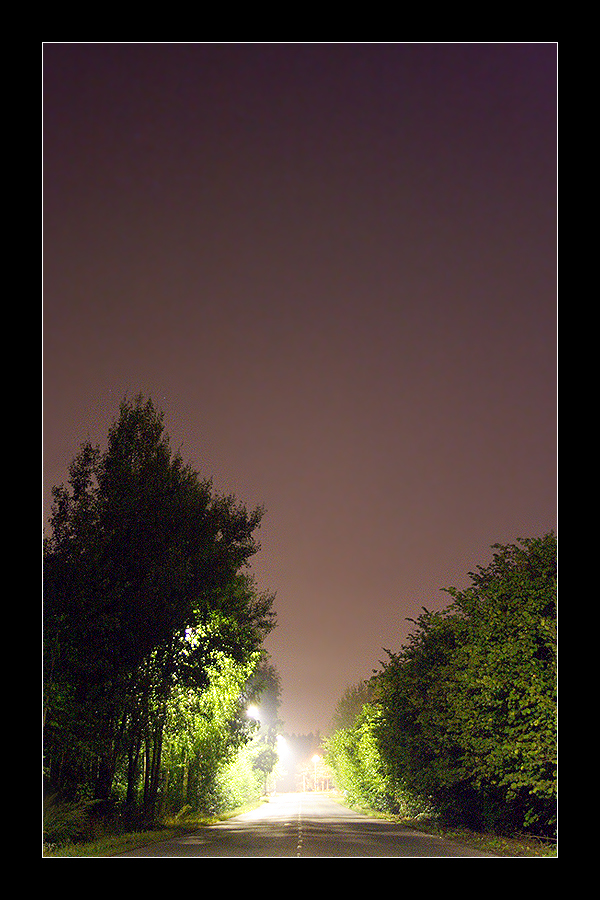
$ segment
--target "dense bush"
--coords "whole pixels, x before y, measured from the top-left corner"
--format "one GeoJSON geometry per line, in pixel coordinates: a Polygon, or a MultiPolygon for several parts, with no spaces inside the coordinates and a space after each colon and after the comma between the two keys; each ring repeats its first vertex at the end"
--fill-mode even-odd
{"type": "Polygon", "coordinates": [[[447,590],[453,600],[445,610],[436,614],[424,610],[406,646],[390,657],[369,683],[369,701],[349,726],[338,728],[328,742],[329,762],[352,799],[370,803],[377,808],[418,809],[430,806],[447,821],[500,831],[530,831],[551,835],[556,825],[556,539],[552,532],[542,538],[522,540],[518,545],[496,546],[491,564],[471,574],[471,585],[466,591],[447,590]]]}
{"type": "Polygon", "coordinates": [[[64,802],[55,794],[47,796],[44,800],[43,811],[43,826],[44,844],[48,847],[59,847],[67,843],[74,843],[89,836],[91,825],[90,812],[93,804],[88,801],[81,800],[73,802],[64,802]]]}
{"type": "Polygon", "coordinates": [[[374,707],[366,703],[358,714],[352,727],[337,730],[325,745],[327,760],[336,775],[337,783],[343,785],[350,804],[377,809],[389,809],[393,802],[383,762],[375,737],[375,725],[380,712],[374,707]]]}

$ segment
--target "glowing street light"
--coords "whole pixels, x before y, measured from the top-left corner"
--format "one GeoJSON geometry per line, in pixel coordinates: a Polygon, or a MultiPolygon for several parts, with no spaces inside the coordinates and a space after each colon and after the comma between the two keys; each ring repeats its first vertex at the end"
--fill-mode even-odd
{"type": "Polygon", "coordinates": [[[247,717],[253,719],[258,722],[260,721],[260,712],[259,708],[255,705],[251,704],[247,709],[246,713],[247,717]]]}

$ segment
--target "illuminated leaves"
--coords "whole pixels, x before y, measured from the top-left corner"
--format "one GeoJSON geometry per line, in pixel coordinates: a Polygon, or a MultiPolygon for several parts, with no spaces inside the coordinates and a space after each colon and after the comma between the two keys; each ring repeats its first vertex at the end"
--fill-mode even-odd
{"type": "MultiPolygon", "coordinates": [[[[103,800],[107,798],[121,758],[130,756],[128,796],[136,776],[141,745],[152,746],[152,776],[155,792],[158,785],[163,726],[173,690],[199,690],[205,704],[217,689],[221,705],[231,706],[230,690],[239,690],[236,666],[246,678],[248,665],[254,665],[265,635],[274,625],[271,595],[258,595],[250,578],[242,570],[258,548],[254,535],[264,511],[249,511],[232,496],[214,496],[210,480],[203,480],[171,450],[161,414],[142,396],[121,404],[119,417],[109,430],[105,452],[85,444],[70,467],[70,484],[55,489],[49,536],[45,544],[44,599],[47,704],[50,727],[45,735],[50,777],[63,778],[67,771],[72,790],[94,790],[95,758],[101,758],[103,800]]],[[[205,717],[221,723],[222,716],[215,706],[205,717]]]]}
{"type": "Polygon", "coordinates": [[[471,574],[472,584],[466,591],[448,590],[454,601],[442,612],[423,611],[406,646],[398,653],[389,653],[389,659],[369,683],[369,696],[377,712],[339,729],[328,743],[340,774],[356,791],[365,793],[375,770],[384,775],[386,784],[379,797],[395,795],[398,807],[405,806],[407,794],[422,804],[429,798],[446,817],[476,826],[553,829],[556,799],[556,539],[552,532],[542,538],[523,540],[518,545],[496,546],[491,564],[471,574]],[[369,756],[361,729],[368,728],[379,757],[369,756]]]}

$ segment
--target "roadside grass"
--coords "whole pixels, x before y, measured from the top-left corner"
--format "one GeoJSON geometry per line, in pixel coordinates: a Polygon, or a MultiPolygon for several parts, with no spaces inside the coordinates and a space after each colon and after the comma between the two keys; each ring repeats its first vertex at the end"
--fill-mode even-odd
{"type": "MultiPolygon", "coordinates": [[[[492,853],[500,857],[509,858],[557,858],[557,842],[525,835],[511,836],[475,832],[465,828],[447,827],[428,817],[411,818],[394,815],[358,806],[351,806],[356,811],[372,817],[400,823],[408,828],[441,837],[470,848],[492,853]]],[[[343,805],[349,806],[340,794],[335,799],[343,805]]]]}
{"type": "Polygon", "coordinates": [[[372,810],[355,808],[357,812],[362,812],[367,815],[399,823],[413,830],[435,835],[464,846],[505,857],[516,858],[534,857],[541,858],[552,858],[558,855],[555,842],[546,841],[542,838],[538,838],[521,835],[512,837],[484,832],[471,831],[467,828],[446,827],[431,819],[423,818],[413,819],[381,813],[372,810]]]}
{"type": "Polygon", "coordinates": [[[122,834],[106,835],[93,841],[70,843],[57,847],[43,847],[43,858],[102,857],[107,857],[158,842],[170,839],[185,830],[182,828],[169,828],[165,829],[139,832],[130,832],[122,834]]]}
{"type": "Polygon", "coordinates": [[[256,808],[265,802],[266,797],[232,810],[210,816],[195,814],[184,811],[176,816],[164,818],[156,829],[103,834],[91,840],[64,843],[59,846],[42,845],[42,858],[74,858],[110,857],[131,850],[172,839],[176,837],[226,820],[256,808]]]}
{"type": "Polygon", "coordinates": [[[488,833],[480,833],[461,828],[446,828],[437,824],[408,820],[400,820],[409,827],[439,836],[471,848],[493,853],[500,857],[513,858],[557,858],[557,843],[543,839],[525,835],[517,836],[507,836],[488,833]]]}
{"type": "MultiPolygon", "coordinates": [[[[165,818],[155,830],[127,832],[101,835],[93,840],[82,842],[73,842],[53,847],[43,846],[43,858],[80,858],[109,857],[155,843],[169,840],[186,833],[210,826],[256,808],[269,800],[266,796],[238,808],[213,816],[203,816],[182,811],[178,816],[165,818]]],[[[354,810],[372,817],[400,823],[409,828],[445,838],[459,844],[495,854],[504,858],[557,858],[556,843],[528,836],[506,836],[474,832],[467,829],[444,827],[433,819],[423,818],[412,819],[388,814],[358,806],[351,806],[354,810]]],[[[341,795],[332,792],[330,796],[342,805],[349,806],[341,795]]]]}

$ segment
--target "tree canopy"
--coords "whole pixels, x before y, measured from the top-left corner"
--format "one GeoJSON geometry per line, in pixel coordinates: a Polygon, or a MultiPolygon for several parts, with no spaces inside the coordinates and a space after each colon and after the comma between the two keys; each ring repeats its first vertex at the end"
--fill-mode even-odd
{"type": "Polygon", "coordinates": [[[466,590],[446,589],[452,600],[446,609],[433,613],[424,608],[405,646],[392,653],[371,680],[366,696],[363,684],[352,693],[353,698],[365,696],[363,706],[349,719],[341,714],[348,709],[348,691],[342,701],[337,729],[328,742],[329,763],[338,773],[340,783],[357,801],[396,811],[433,810],[446,819],[472,826],[511,830],[532,829],[539,833],[552,833],[556,819],[556,537],[552,532],[542,537],[525,539],[514,545],[494,545],[491,563],[470,574],[471,584],[466,590]]]}
{"type": "MultiPolygon", "coordinates": [[[[66,791],[91,793],[103,801],[110,797],[117,772],[128,760],[130,787],[137,777],[141,748],[145,747],[146,800],[151,808],[159,787],[163,736],[172,698],[188,691],[207,692],[225,678],[240,696],[246,679],[261,661],[263,639],[275,625],[272,595],[258,592],[247,565],[259,548],[256,536],[264,511],[260,507],[250,511],[232,495],[216,495],[210,479],[202,478],[171,449],[163,417],[149,398],[121,402],[119,416],[110,429],[105,450],[85,442],[71,464],[68,483],[54,488],[49,532],[44,545],[45,763],[49,781],[66,791]]],[[[227,706],[229,716],[236,717],[235,704],[227,706]]]]}

